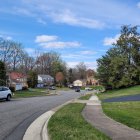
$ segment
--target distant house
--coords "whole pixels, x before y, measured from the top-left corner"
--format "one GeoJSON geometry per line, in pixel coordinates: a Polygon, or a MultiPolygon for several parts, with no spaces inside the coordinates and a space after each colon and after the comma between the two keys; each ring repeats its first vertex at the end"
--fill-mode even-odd
{"type": "Polygon", "coordinates": [[[98,81],[95,77],[95,72],[93,70],[89,69],[88,71],[87,69],[87,84],[92,85],[99,85],[99,79],[98,81]]]}
{"type": "Polygon", "coordinates": [[[82,87],[83,83],[81,80],[77,80],[73,82],[74,87],[82,87]]]}
{"type": "Polygon", "coordinates": [[[49,85],[53,85],[54,83],[54,78],[52,76],[48,75],[38,75],[38,83],[37,87],[43,87],[49,85]]]}
{"type": "Polygon", "coordinates": [[[8,83],[9,87],[15,87],[15,90],[22,90],[23,87],[28,87],[27,80],[27,76],[24,74],[17,72],[12,72],[8,74],[8,83]]]}

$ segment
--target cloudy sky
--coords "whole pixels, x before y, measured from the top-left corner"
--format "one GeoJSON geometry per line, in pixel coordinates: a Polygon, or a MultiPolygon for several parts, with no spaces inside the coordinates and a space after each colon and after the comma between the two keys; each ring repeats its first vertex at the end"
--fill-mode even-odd
{"type": "Polygon", "coordinates": [[[119,37],[120,29],[121,26],[126,24],[129,25],[140,25],[140,0],[69,0],[71,1],[65,0],[3,0],[0,4],[0,36],[7,39],[11,39],[22,43],[26,51],[33,56],[34,50],[38,50],[42,52],[53,51],[59,52],[64,60],[71,66],[75,65],[79,62],[85,62],[88,67],[93,68],[97,68],[96,59],[100,58],[110,48],[112,43],[119,37]]]}

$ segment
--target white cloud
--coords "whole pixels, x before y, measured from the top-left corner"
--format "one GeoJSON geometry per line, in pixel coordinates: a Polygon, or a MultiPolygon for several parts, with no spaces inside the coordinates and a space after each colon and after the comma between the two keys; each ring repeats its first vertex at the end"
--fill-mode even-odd
{"type": "Polygon", "coordinates": [[[24,48],[26,52],[28,52],[30,54],[35,52],[35,49],[31,48],[24,48]]]}
{"type": "MultiPolygon", "coordinates": [[[[94,62],[84,62],[88,69],[89,68],[96,70],[97,68],[97,62],[96,61],[94,62]]],[[[79,65],[79,61],[75,61],[71,62],[67,62],[68,66],[72,68],[74,68],[78,63],[79,65]]]]}
{"type": "Polygon", "coordinates": [[[35,42],[38,43],[42,43],[46,42],[53,41],[57,40],[59,38],[57,36],[43,35],[38,35],[40,36],[36,36],[35,42]]]}
{"type": "MultiPolygon", "coordinates": [[[[62,0],[58,2],[58,0],[52,0],[54,1],[48,0],[21,0],[19,1],[14,1],[10,2],[8,6],[5,7],[5,4],[2,3],[0,7],[0,11],[3,12],[13,14],[18,14],[22,16],[22,15],[31,16],[37,19],[41,18],[45,19],[45,21],[49,20],[48,17],[59,23],[63,23],[75,26],[80,26],[90,28],[102,28],[107,26],[105,25],[109,25],[106,27],[118,27],[118,26],[127,24],[138,25],[140,24],[139,11],[139,9],[129,3],[125,1],[105,0],[107,1],[99,0],[88,0],[84,1],[78,0],[72,0],[69,2],[65,0],[62,0]],[[70,10],[65,10],[65,9],[69,9],[70,10]],[[129,16],[132,15],[134,16],[129,16]]],[[[137,3],[137,6],[140,7],[140,3],[137,3]]],[[[134,4],[136,5],[136,3],[134,0],[134,4]]]]}
{"type": "Polygon", "coordinates": [[[117,43],[115,42],[119,39],[120,35],[121,34],[118,34],[114,37],[106,37],[103,42],[104,46],[110,46],[114,43],[117,43]]]}
{"type": "Polygon", "coordinates": [[[82,45],[80,43],[75,41],[76,42],[65,42],[57,41],[55,42],[49,42],[38,44],[44,48],[52,48],[56,49],[63,48],[61,49],[65,48],[78,47],[82,45]]]}
{"type": "Polygon", "coordinates": [[[0,35],[1,38],[8,40],[12,40],[12,37],[10,36],[4,35],[0,35]]]}
{"type": "Polygon", "coordinates": [[[60,49],[61,47],[61,49],[68,48],[73,48],[81,46],[81,45],[82,44],[77,41],[70,41],[66,42],[57,40],[60,38],[57,36],[43,35],[38,35],[40,36],[36,36],[35,42],[39,44],[38,45],[44,48],[48,48],[52,49],[52,48],[56,49],[60,49]]]}
{"type": "Polygon", "coordinates": [[[10,12],[14,14],[27,16],[32,17],[36,17],[35,13],[31,12],[30,10],[26,8],[20,8],[22,7],[18,8],[20,7],[14,7],[12,11],[10,12]]]}
{"type": "Polygon", "coordinates": [[[137,5],[138,8],[140,8],[140,2],[138,2],[137,5]]]}
{"type": "Polygon", "coordinates": [[[50,16],[53,20],[55,22],[60,23],[64,23],[70,25],[76,26],[80,26],[90,28],[95,28],[100,29],[106,26],[105,25],[104,23],[97,20],[83,17],[77,16],[69,10],[64,10],[60,12],[56,12],[56,13],[54,12],[50,14],[50,16]]]}
{"type": "Polygon", "coordinates": [[[97,53],[97,52],[89,50],[85,50],[87,51],[81,51],[80,53],[83,55],[92,55],[97,53]]]}
{"type": "Polygon", "coordinates": [[[38,21],[38,22],[44,25],[48,24],[47,23],[46,21],[40,18],[36,20],[38,21]]]}

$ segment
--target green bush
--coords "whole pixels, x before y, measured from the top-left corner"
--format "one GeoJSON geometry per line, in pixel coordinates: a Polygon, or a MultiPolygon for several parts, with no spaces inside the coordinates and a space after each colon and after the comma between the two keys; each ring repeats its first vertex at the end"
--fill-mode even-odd
{"type": "Polygon", "coordinates": [[[92,88],[94,90],[104,90],[105,89],[104,86],[90,86],[90,88],[92,88]]]}
{"type": "Polygon", "coordinates": [[[15,87],[10,87],[8,88],[12,91],[10,92],[15,92],[15,87]]]}
{"type": "Polygon", "coordinates": [[[28,88],[29,87],[26,86],[22,87],[22,90],[28,90],[28,88]]]}
{"type": "Polygon", "coordinates": [[[81,87],[81,90],[84,90],[85,88],[86,87],[81,87]]]}

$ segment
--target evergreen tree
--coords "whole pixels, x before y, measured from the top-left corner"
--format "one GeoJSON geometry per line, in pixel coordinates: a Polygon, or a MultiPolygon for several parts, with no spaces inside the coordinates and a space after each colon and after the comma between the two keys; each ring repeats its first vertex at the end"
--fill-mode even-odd
{"type": "Polygon", "coordinates": [[[121,30],[121,34],[119,38],[115,44],[112,44],[115,46],[109,50],[106,55],[101,58],[97,60],[98,64],[98,70],[97,68],[98,73],[98,77],[99,77],[101,82],[106,86],[111,86],[112,88],[116,88],[132,86],[133,85],[140,84],[140,35],[137,31],[137,26],[132,27],[128,26],[123,26],[121,30]]]}
{"type": "Polygon", "coordinates": [[[27,80],[28,85],[29,87],[34,88],[36,87],[38,82],[37,77],[37,73],[34,71],[30,71],[28,76],[29,76],[27,80]]]}

